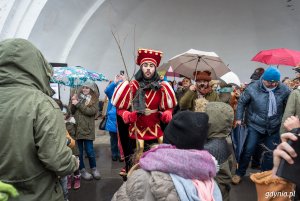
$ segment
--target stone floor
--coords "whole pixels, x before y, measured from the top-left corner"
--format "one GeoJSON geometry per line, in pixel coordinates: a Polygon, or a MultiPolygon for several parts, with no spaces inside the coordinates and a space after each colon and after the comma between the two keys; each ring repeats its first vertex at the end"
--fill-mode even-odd
{"type": "MultiPolygon", "coordinates": [[[[111,159],[110,149],[109,134],[103,131],[97,131],[96,138],[94,144],[97,160],[97,166],[102,176],[102,180],[98,180],[86,181],[82,180],[81,184],[81,188],[78,190],[70,190],[70,201],[110,201],[115,191],[120,187],[122,183],[122,178],[118,174],[120,170],[124,163],[118,162],[113,162],[111,159]]],[[[255,185],[250,181],[249,176],[246,176],[243,180],[239,185],[232,186],[230,197],[230,201],[256,201],[256,196],[255,185]]],[[[247,175],[254,171],[250,169],[247,175]]],[[[88,168],[88,162],[86,159],[85,163],[88,168]]]]}

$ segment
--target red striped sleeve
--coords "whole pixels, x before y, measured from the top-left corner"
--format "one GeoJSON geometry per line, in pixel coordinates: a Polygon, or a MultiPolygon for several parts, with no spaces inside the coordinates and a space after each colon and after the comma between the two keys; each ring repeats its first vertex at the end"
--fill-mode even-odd
{"type": "Polygon", "coordinates": [[[114,92],[114,93],[112,97],[112,104],[118,109],[123,109],[128,110],[131,105],[132,100],[134,96],[134,95],[139,87],[138,81],[134,80],[129,83],[128,81],[125,81],[118,85],[114,92]]]}
{"type": "Polygon", "coordinates": [[[175,95],[174,91],[171,86],[168,82],[163,81],[162,83],[161,81],[162,99],[160,106],[162,110],[165,110],[174,108],[177,104],[176,96],[175,95]]]}
{"type": "Polygon", "coordinates": [[[130,91],[130,86],[128,81],[123,81],[125,82],[120,83],[115,90],[113,95],[112,98],[112,104],[118,109],[128,109],[130,105],[131,98],[130,91]]]}

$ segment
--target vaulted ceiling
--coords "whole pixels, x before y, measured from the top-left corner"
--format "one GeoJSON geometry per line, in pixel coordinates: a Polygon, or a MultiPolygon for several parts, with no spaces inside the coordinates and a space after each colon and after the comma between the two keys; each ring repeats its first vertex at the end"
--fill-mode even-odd
{"type": "MultiPolygon", "coordinates": [[[[281,47],[300,50],[300,11],[300,1],[296,0],[181,0],[65,0],[1,0],[0,4],[1,8],[0,17],[0,39],[19,37],[27,39],[34,43],[43,53],[48,61],[67,63],[71,65],[80,65],[103,73],[110,79],[124,67],[118,48],[111,32],[115,33],[121,45],[125,61],[131,74],[133,73],[135,51],[138,47],[157,49],[164,51],[163,62],[176,55],[192,48],[207,51],[215,51],[234,72],[239,75],[242,81],[249,81],[250,76],[257,66],[266,66],[249,60],[260,50],[281,47]]],[[[292,75],[291,67],[279,67],[284,75],[292,75]]]]}

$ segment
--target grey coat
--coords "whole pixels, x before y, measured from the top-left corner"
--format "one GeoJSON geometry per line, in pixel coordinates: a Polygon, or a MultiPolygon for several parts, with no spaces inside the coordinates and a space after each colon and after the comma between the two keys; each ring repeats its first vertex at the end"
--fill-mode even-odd
{"type": "Polygon", "coordinates": [[[236,115],[236,120],[242,120],[244,116],[244,113],[247,107],[246,115],[247,119],[246,124],[252,127],[261,133],[265,133],[272,134],[279,131],[280,126],[283,114],[287,101],[290,91],[286,85],[280,83],[276,89],[274,89],[274,95],[276,100],[277,108],[277,114],[276,114],[268,118],[269,92],[264,88],[263,84],[261,79],[249,85],[239,99],[238,104],[236,115]]]}

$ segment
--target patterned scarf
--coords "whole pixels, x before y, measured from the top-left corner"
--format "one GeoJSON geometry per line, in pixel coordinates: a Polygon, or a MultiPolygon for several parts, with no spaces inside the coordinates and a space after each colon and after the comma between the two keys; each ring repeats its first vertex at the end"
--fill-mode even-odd
{"type": "Polygon", "coordinates": [[[133,98],[133,110],[139,112],[137,113],[143,114],[145,110],[145,96],[146,90],[150,90],[149,89],[156,91],[160,89],[159,78],[159,76],[156,71],[154,75],[151,79],[145,79],[143,75],[143,73],[140,68],[140,70],[135,74],[135,78],[139,83],[139,88],[133,98]]]}

